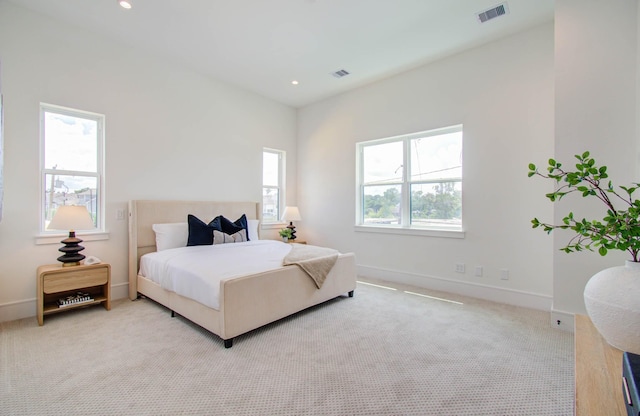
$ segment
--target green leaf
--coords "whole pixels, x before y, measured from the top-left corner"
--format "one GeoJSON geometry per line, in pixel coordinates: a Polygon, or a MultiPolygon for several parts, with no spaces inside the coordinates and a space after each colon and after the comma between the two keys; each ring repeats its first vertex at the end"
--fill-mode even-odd
{"type": "Polygon", "coordinates": [[[572,211],[558,224],[545,224],[534,218],[531,222],[533,228],[542,228],[547,234],[557,229],[573,231],[575,234],[562,250],[567,253],[585,251],[596,251],[603,256],[612,250],[627,251],[635,261],[640,260],[640,199],[632,199],[632,194],[640,187],[640,183],[634,183],[630,186],[615,187],[611,181],[603,182],[608,177],[606,166],[598,167],[588,151],[575,156],[578,162],[572,170],[566,171],[560,168],[562,164],[550,157],[549,161],[548,174],[538,172],[535,164],[529,163],[528,177],[536,175],[555,181],[557,190],[544,195],[553,203],[572,193],[579,192],[583,197],[594,196],[594,200],[604,203],[606,213],[601,220],[583,218],[576,220],[572,211]]]}

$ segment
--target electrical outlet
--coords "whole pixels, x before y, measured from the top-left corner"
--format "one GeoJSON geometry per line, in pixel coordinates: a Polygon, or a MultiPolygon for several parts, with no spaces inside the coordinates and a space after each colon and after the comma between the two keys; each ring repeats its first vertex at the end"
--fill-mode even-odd
{"type": "Polygon", "coordinates": [[[507,269],[501,269],[500,272],[500,279],[503,280],[509,280],[509,270],[507,269]]]}
{"type": "Polygon", "coordinates": [[[460,273],[465,273],[465,264],[463,263],[456,263],[455,266],[455,272],[460,273]]]}
{"type": "Polygon", "coordinates": [[[483,267],[481,266],[477,266],[475,267],[475,271],[474,273],[476,277],[482,277],[483,275],[483,267]]]}

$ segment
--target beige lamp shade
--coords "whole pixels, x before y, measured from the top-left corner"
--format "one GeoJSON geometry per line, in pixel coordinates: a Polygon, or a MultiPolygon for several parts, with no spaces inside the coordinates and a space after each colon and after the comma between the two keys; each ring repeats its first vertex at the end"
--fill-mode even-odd
{"type": "Polygon", "coordinates": [[[58,208],[52,220],[46,228],[50,230],[63,230],[67,231],[74,230],[90,230],[95,228],[93,221],[86,207],[84,206],[76,206],[66,205],[58,207],[58,208]]]}
{"type": "Polygon", "coordinates": [[[294,206],[286,206],[282,218],[283,221],[300,221],[301,219],[300,213],[298,208],[294,206]]]}
{"type": "Polygon", "coordinates": [[[75,230],[90,230],[95,228],[93,221],[86,207],[82,206],[59,206],[47,229],[58,230],[65,230],[69,232],[69,237],[60,242],[65,245],[57,250],[65,254],[57,258],[64,266],[73,266],[80,265],[85,256],[79,253],[85,247],[78,245],[83,241],[75,236],[75,230]]]}

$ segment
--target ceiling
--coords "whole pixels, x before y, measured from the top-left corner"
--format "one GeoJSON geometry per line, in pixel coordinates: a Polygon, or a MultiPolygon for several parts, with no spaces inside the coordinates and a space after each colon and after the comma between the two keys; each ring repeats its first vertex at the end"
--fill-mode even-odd
{"type": "Polygon", "coordinates": [[[39,12],[145,51],[162,59],[167,59],[203,74],[235,85],[292,107],[300,107],[514,33],[551,21],[554,13],[554,0],[506,0],[508,13],[483,24],[479,23],[477,14],[498,5],[499,0],[131,0],[134,8],[127,10],[120,7],[117,0],[9,0],[14,4],[39,12]],[[343,68],[349,75],[338,79],[331,74],[343,68]]]}

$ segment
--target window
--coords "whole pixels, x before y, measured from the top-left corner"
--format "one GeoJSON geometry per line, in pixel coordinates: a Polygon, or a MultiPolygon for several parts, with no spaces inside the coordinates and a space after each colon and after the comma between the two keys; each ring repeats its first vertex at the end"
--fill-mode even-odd
{"type": "Polygon", "coordinates": [[[263,223],[275,223],[279,222],[285,202],[284,187],[285,161],[285,152],[280,150],[264,149],[263,152],[263,197],[262,206],[263,212],[262,217],[263,223]]]}
{"type": "Polygon", "coordinates": [[[45,104],[41,104],[41,174],[42,180],[41,233],[48,232],[46,228],[58,207],[62,205],[85,205],[91,215],[97,229],[104,232],[103,203],[103,169],[104,116],[97,114],[45,104]]]}
{"type": "Polygon", "coordinates": [[[357,148],[358,165],[357,186],[358,192],[357,225],[385,227],[462,231],[462,126],[451,127],[384,139],[358,143],[357,148]]]}

